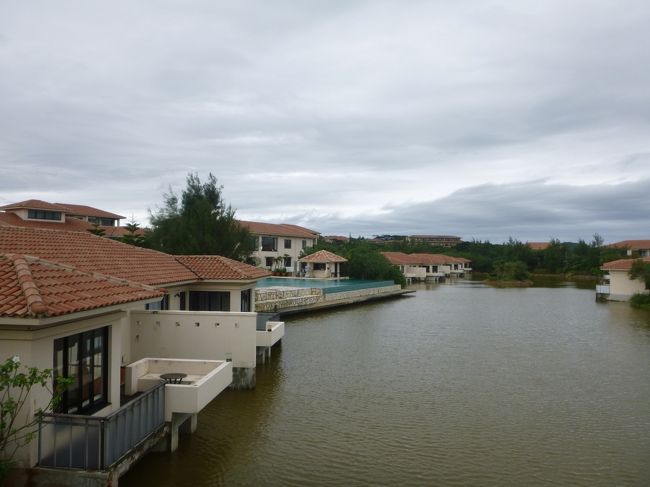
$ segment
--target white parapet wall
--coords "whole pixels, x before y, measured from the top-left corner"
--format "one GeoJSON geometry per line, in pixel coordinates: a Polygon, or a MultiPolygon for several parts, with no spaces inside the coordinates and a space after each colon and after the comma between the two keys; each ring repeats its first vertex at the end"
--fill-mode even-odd
{"type": "Polygon", "coordinates": [[[291,312],[297,310],[305,310],[356,303],[379,298],[392,296],[403,293],[399,284],[390,286],[383,286],[340,292],[324,293],[322,289],[315,288],[295,289],[256,289],[256,311],[261,312],[291,312]]]}
{"type": "Polygon", "coordinates": [[[387,286],[372,288],[349,291],[340,292],[325,294],[324,297],[325,302],[348,301],[362,300],[371,297],[395,293],[401,290],[401,285],[394,285],[392,286],[387,286]]]}
{"type": "Polygon", "coordinates": [[[225,360],[232,361],[232,367],[254,368],[256,364],[256,313],[177,311],[132,311],[130,332],[131,352],[131,360],[135,361],[147,357],[207,360],[225,360]]]}
{"type": "Polygon", "coordinates": [[[322,289],[316,288],[301,288],[289,289],[267,288],[255,289],[255,309],[259,312],[274,312],[289,308],[303,307],[315,304],[323,300],[324,296],[322,289]]]}

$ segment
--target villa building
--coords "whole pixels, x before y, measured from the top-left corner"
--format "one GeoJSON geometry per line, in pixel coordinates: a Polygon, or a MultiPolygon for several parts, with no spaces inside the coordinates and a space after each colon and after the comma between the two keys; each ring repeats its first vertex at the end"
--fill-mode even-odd
{"type": "MultiPolygon", "coordinates": [[[[219,256],[174,256],[117,242],[87,233],[0,225],[0,361],[13,357],[28,366],[53,369],[56,375],[74,379],[56,412],[45,415],[38,425],[38,439],[19,451],[16,459],[22,468],[54,467],[34,475],[15,470],[13,485],[21,485],[28,477],[37,485],[71,485],[70,472],[87,471],[86,485],[117,485],[117,478],[140,456],[162,441],[173,451],[177,445],[179,432],[192,432],[197,426],[197,413],[227,387],[254,387],[257,357],[282,338],[285,324],[278,322],[258,323],[253,290],[258,279],[269,275],[267,271],[219,256]]],[[[26,421],[49,402],[49,391],[37,387],[27,404],[20,421],[26,421]]]]}
{"type": "Polygon", "coordinates": [[[319,233],[306,228],[290,224],[279,224],[245,221],[238,222],[250,232],[255,242],[255,250],[252,255],[256,259],[258,266],[268,270],[281,270],[293,275],[298,275],[299,270],[298,261],[303,250],[315,246],[319,237],[319,233]]]}
{"type": "MultiPolygon", "coordinates": [[[[81,231],[88,231],[97,227],[104,231],[104,236],[108,238],[119,239],[128,233],[125,227],[120,227],[120,220],[126,217],[89,206],[59,203],[50,203],[40,200],[32,199],[0,207],[0,226],[14,226],[34,228],[47,228],[60,230],[81,231]]],[[[136,233],[142,235],[144,231],[140,230],[136,233]]]]}
{"type": "Polygon", "coordinates": [[[393,265],[399,268],[407,279],[416,280],[438,280],[447,277],[462,277],[467,273],[471,272],[471,261],[465,258],[448,256],[443,254],[429,254],[423,253],[407,254],[400,252],[382,252],[381,254],[393,265]]]}
{"type": "MultiPolygon", "coordinates": [[[[618,259],[618,260],[607,262],[601,266],[601,270],[608,272],[603,278],[602,283],[596,286],[597,298],[615,301],[628,301],[634,294],[641,293],[648,293],[643,278],[631,279],[629,273],[633,263],[636,259],[618,259]]],[[[650,256],[640,258],[642,261],[650,264],[650,256]]]]}
{"type": "Polygon", "coordinates": [[[609,245],[609,247],[620,249],[625,249],[629,257],[635,256],[642,257],[650,257],[650,240],[625,240],[623,241],[617,242],[609,245]]]}

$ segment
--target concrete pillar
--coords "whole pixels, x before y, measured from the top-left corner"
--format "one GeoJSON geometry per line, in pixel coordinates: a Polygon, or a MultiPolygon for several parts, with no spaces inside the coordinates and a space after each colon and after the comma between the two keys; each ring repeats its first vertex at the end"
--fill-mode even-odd
{"type": "Polygon", "coordinates": [[[231,389],[238,390],[242,390],[255,389],[256,382],[255,371],[255,367],[233,367],[233,380],[230,386],[231,389]]]}
{"type": "Polygon", "coordinates": [[[180,427],[180,434],[191,434],[195,432],[197,428],[198,422],[198,416],[196,413],[190,415],[182,424],[180,427]]]}

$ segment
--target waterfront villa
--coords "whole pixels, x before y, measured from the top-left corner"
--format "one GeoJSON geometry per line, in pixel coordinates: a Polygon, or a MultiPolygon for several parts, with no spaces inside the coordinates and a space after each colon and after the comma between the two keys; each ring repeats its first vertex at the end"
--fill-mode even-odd
{"type": "Polygon", "coordinates": [[[438,280],[447,277],[462,277],[467,273],[471,272],[471,261],[465,258],[448,256],[443,254],[430,254],[422,253],[406,254],[402,252],[382,252],[381,254],[393,265],[399,268],[407,279],[414,280],[438,280]]]}
{"type": "Polygon", "coordinates": [[[321,250],[299,259],[301,266],[300,274],[304,277],[313,278],[337,278],[341,277],[340,264],[348,260],[326,250],[321,250]]]}
{"type": "Polygon", "coordinates": [[[609,247],[626,250],[627,256],[650,257],[650,240],[626,240],[618,242],[609,245],[609,247]]]}
{"type": "MultiPolygon", "coordinates": [[[[117,239],[129,233],[126,228],[120,226],[120,220],[126,217],[90,206],[60,203],[50,203],[40,200],[32,199],[0,207],[0,226],[16,226],[34,228],[47,228],[60,230],[83,231],[89,231],[96,227],[104,231],[104,237],[117,239]]],[[[142,230],[138,230],[137,234],[142,235],[142,230]]]]}
{"type": "Polygon", "coordinates": [[[302,250],[315,246],[319,237],[319,233],[297,225],[287,224],[277,224],[239,220],[239,223],[250,232],[255,242],[253,256],[256,260],[258,266],[268,270],[280,270],[292,275],[297,275],[299,271],[298,262],[302,250]]]}
{"type": "MultiPolygon", "coordinates": [[[[634,294],[641,293],[648,293],[643,278],[631,279],[629,273],[633,263],[636,259],[618,259],[618,260],[607,262],[601,266],[601,270],[608,272],[603,278],[602,283],[596,286],[596,290],[597,298],[615,301],[628,301],[634,294]]],[[[640,258],[646,263],[650,263],[650,256],[640,258]]]]}
{"type": "MultiPolygon", "coordinates": [[[[13,472],[15,486],[25,482],[28,474],[34,485],[68,485],[81,478],[72,472],[83,472],[84,485],[116,485],[120,474],[149,449],[163,445],[173,450],[177,444],[179,431],[192,432],[197,426],[197,413],[228,386],[254,388],[256,359],[284,336],[283,322],[258,322],[253,289],[257,280],[268,275],[267,271],[219,256],[174,256],[117,242],[85,232],[71,232],[0,225],[0,360],[16,357],[27,366],[53,369],[55,374],[73,379],[56,413],[45,415],[38,425],[38,439],[18,452],[19,467],[37,470],[13,472]]],[[[49,391],[39,388],[26,403],[23,422],[49,401],[49,391]]]]}

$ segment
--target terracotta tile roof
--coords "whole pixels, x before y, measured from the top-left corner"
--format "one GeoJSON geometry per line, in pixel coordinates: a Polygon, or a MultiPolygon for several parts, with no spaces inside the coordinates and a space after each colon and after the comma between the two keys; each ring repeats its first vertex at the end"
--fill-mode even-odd
{"type": "Polygon", "coordinates": [[[206,280],[254,280],[272,275],[269,271],[218,255],[177,255],[175,258],[193,272],[201,279],[206,280]]]}
{"type": "Polygon", "coordinates": [[[550,243],[548,242],[527,242],[526,244],[530,249],[535,250],[543,250],[547,249],[550,245],[550,243]]]}
{"type": "MultiPolygon", "coordinates": [[[[630,270],[634,261],[639,259],[620,259],[604,263],[601,267],[602,270],[622,270],[626,271],[630,270]]],[[[640,259],[647,263],[650,263],[650,257],[645,257],[640,259]]]]}
{"type": "Polygon", "coordinates": [[[80,205],[63,203],[56,203],[54,204],[65,208],[67,213],[75,215],[97,217],[102,218],[125,219],[126,217],[92,207],[84,205],[80,205]]]}
{"type": "Polygon", "coordinates": [[[443,254],[429,254],[421,253],[407,254],[400,252],[380,252],[392,265],[445,265],[455,263],[470,263],[471,261],[465,258],[448,256],[443,254]]]}
{"type": "Polygon", "coordinates": [[[152,250],[140,248],[93,235],[87,232],[71,232],[8,226],[0,226],[0,253],[14,253],[35,256],[51,261],[73,266],[83,271],[100,273],[149,285],[160,285],[197,280],[197,276],[185,266],[176,260],[173,256],[152,250]]]}
{"type": "Polygon", "coordinates": [[[55,211],[66,212],[66,208],[62,206],[35,199],[27,200],[7,205],[0,207],[0,210],[25,209],[31,209],[48,210],[55,211]]]}
{"type": "Polygon", "coordinates": [[[278,236],[287,237],[310,238],[317,238],[319,234],[318,232],[299,226],[290,224],[277,224],[261,222],[256,222],[240,220],[239,224],[250,231],[250,233],[255,235],[278,236]]]}
{"type": "Polygon", "coordinates": [[[14,226],[34,228],[41,228],[74,231],[86,231],[93,227],[90,223],[71,217],[66,217],[65,222],[59,221],[27,220],[25,220],[13,213],[7,212],[0,212],[0,226],[14,226]]]}
{"type": "Polygon", "coordinates": [[[314,253],[299,259],[300,262],[322,263],[339,262],[347,262],[347,259],[344,258],[326,250],[321,250],[314,253]]]}
{"type": "Polygon", "coordinates": [[[610,244],[609,247],[619,248],[623,249],[640,250],[650,249],[650,240],[626,240],[610,244]]]}
{"type": "Polygon", "coordinates": [[[94,273],[84,272],[69,266],[64,266],[41,259],[14,254],[0,254],[0,317],[46,317],[62,315],[132,302],[158,298],[163,296],[162,292],[141,284],[116,279],[94,273]]]}

